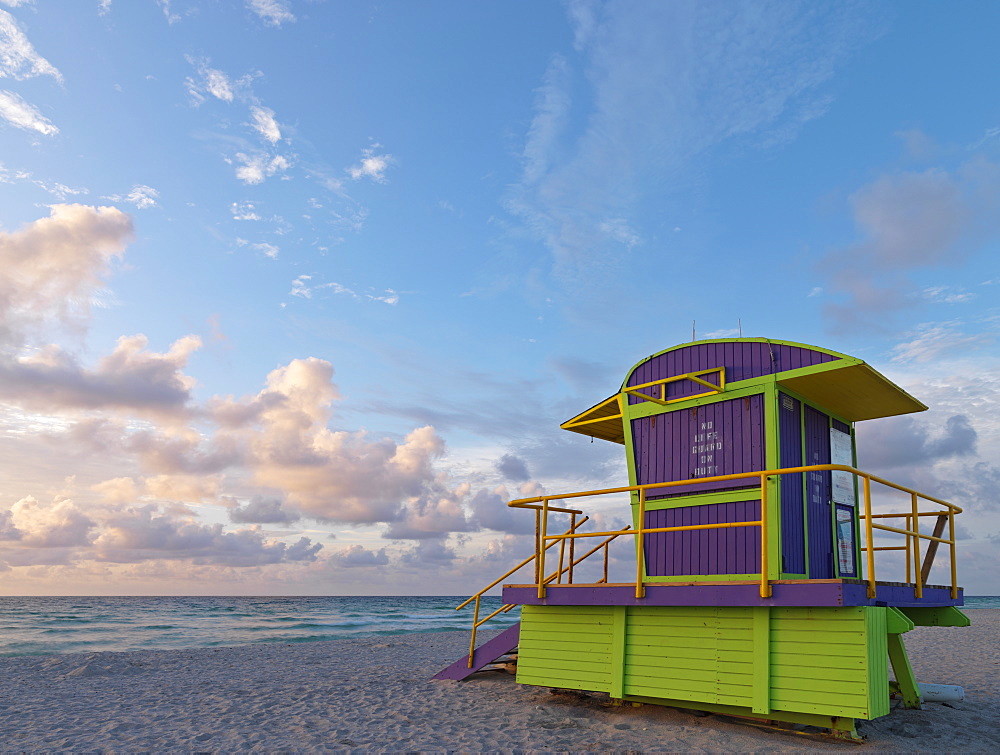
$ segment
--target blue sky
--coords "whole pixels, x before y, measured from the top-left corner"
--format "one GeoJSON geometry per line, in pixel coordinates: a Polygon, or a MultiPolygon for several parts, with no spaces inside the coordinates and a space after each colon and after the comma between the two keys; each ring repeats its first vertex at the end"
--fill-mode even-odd
{"type": "MultiPolygon", "coordinates": [[[[860,426],[860,466],[964,505],[961,580],[973,594],[996,594],[1000,544],[997,350],[1000,222],[1000,103],[994,94],[999,10],[995,3],[431,2],[0,0],[0,565],[6,594],[248,593],[252,594],[461,593],[490,578],[526,550],[518,538],[528,524],[502,504],[521,493],[587,489],[626,482],[621,448],[560,431],[558,424],[614,392],[631,364],[656,351],[697,337],[760,336],[815,344],[861,357],[929,405],[929,413],[860,426]]],[[[625,512],[608,504],[596,512],[611,524],[625,512]]]]}

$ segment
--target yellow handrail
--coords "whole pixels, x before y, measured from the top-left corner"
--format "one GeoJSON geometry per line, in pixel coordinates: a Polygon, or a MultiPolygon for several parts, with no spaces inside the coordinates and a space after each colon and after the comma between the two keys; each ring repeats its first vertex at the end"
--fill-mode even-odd
{"type": "MultiPolygon", "coordinates": [[[[922,597],[925,578],[919,573],[920,539],[948,545],[951,559],[951,596],[957,598],[957,575],[955,557],[954,516],[963,511],[960,507],[849,466],[836,464],[812,465],[629,486],[520,499],[507,503],[511,507],[540,509],[540,521],[536,538],[539,550],[539,568],[536,573],[538,599],[544,598],[547,581],[538,576],[544,573],[544,551],[557,541],[561,543],[583,537],[615,536],[626,534],[626,530],[579,533],[569,531],[562,535],[548,535],[547,530],[548,512],[559,510],[550,505],[552,501],[628,492],[636,495],[639,511],[638,528],[627,532],[636,538],[636,599],[645,596],[644,557],[644,535],[652,533],[754,526],[760,527],[761,546],[760,597],[770,597],[772,590],[769,572],[768,523],[768,485],[770,478],[790,474],[823,471],[843,471],[862,478],[864,512],[858,514],[865,524],[865,544],[868,597],[874,599],[876,592],[874,551],[894,549],[874,546],[874,529],[903,534],[907,539],[907,579],[909,583],[911,550],[917,570],[914,582],[916,598],[922,597]],[[758,478],[761,494],[760,520],[743,522],[649,528],[644,527],[647,491],[698,484],[758,478]],[[911,510],[905,513],[873,514],[871,502],[871,486],[873,482],[910,494],[911,510]],[[919,530],[919,516],[948,517],[949,538],[923,534],[919,530]],[[874,518],[904,517],[907,523],[907,530],[874,523],[874,518]],[[918,499],[945,506],[945,511],[931,512],[918,512],[918,499]]],[[[929,548],[928,560],[935,551],[929,548]]]]}

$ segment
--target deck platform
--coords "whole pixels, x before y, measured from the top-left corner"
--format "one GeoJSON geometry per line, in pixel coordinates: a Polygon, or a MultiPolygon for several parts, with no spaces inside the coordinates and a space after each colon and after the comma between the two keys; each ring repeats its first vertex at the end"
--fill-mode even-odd
{"type": "Polygon", "coordinates": [[[760,598],[760,582],[714,582],[645,584],[645,598],[635,598],[635,583],[548,585],[544,599],[537,598],[537,585],[503,585],[503,601],[507,604],[565,606],[794,606],[870,606],[915,607],[964,606],[964,593],[959,587],[957,599],[951,598],[951,587],[924,585],[922,598],[916,598],[913,583],[876,582],[876,597],[872,599],[867,596],[868,585],[866,581],[847,579],[789,580],[772,582],[772,597],[760,598]]]}

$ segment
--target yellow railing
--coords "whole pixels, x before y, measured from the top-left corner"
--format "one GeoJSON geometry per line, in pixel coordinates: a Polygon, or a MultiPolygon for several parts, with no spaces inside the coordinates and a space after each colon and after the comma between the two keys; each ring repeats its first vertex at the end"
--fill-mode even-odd
{"type": "MultiPolygon", "coordinates": [[[[573,545],[578,538],[606,537],[605,549],[611,540],[626,534],[635,537],[637,562],[636,567],[635,594],[638,599],[645,597],[644,550],[644,534],[745,527],[760,527],[760,596],[766,598],[772,595],[768,519],[770,481],[783,475],[813,472],[842,471],[861,478],[864,510],[858,517],[864,522],[867,590],[868,598],[876,596],[875,551],[905,549],[907,553],[906,582],[910,583],[911,569],[914,574],[915,596],[920,597],[939,544],[949,545],[951,569],[951,597],[957,598],[957,583],[954,516],[963,511],[960,507],[849,466],[833,464],[822,464],[717,476],[536,497],[511,501],[508,506],[536,510],[535,582],[539,600],[545,597],[546,587],[556,576],[544,578],[546,551],[558,542],[560,546],[560,566],[556,573],[561,580],[564,549],[569,540],[571,569],[573,564],[573,545]],[[742,479],[757,480],[760,487],[760,519],[755,521],[648,528],[644,526],[647,494],[652,490],[742,479]],[[638,494],[638,529],[578,533],[575,526],[560,535],[548,535],[549,512],[572,512],[574,517],[581,512],[553,507],[551,502],[578,498],[623,493],[638,494]],[[872,513],[871,494],[872,482],[910,494],[910,511],[901,513],[872,513]],[[876,547],[873,542],[874,530],[903,534],[907,544],[897,547],[876,547]],[[929,536],[919,531],[920,516],[938,516],[934,534],[929,536]],[[873,519],[906,518],[905,529],[876,523],[873,519]],[[918,510],[920,500],[944,506],[944,510],[922,512],[918,510]],[[920,570],[911,568],[911,558],[914,566],[920,563],[920,540],[930,541],[920,570]],[[945,524],[949,527],[949,537],[943,537],[945,524]]],[[[497,584],[515,569],[489,586],[497,584]]],[[[516,568],[528,564],[530,558],[516,568]]]]}
{"type": "MultiPolygon", "coordinates": [[[[565,541],[560,541],[560,557],[559,568],[553,573],[541,579],[539,574],[544,574],[543,567],[539,567],[538,555],[541,507],[526,505],[519,508],[534,508],[536,512],[536,553],[525,559],[456,607],[456,611],[474,601],[474,612],[468,663],[469,669],[473,666],[475,647],[479,627],[501,613],[506,613],[515,608],[517,604],[505,604],[482,619],[479,619],[481,599],[486,592],[502,582],[502,581],[535,560],[535,581],[547,584],[555,580],[561,584],[563,574],[568,574],[567,582],[572,583],[573,567],[600,550],[604,549],[604,576],[596,584],[606,583],[608,578],[608,546],[618,535],[611,536],[578,558],[574,558],[573,540],[571,542],[569,563],[567,567],[562,566],[565,553],[565,541]]],[[[571,514],[570,526],[563,535],[553,537],[569,537],[575,534],[577,529],[589,520],[588,516],[576,522],[576,517],[583,513],[579,510],[550,507],[549,511],[571,514]]],[[[557,543],[554,538],[541,552],[552,548],[557,543]]],[[[631,527],[627,527],[622,532],[628,531],[631,527]]]]}

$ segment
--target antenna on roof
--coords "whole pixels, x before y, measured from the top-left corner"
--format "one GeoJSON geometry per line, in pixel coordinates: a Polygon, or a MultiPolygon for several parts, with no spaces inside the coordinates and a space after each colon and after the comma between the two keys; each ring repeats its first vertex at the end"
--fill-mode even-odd
{"type": "Polygon", "coordinates": [[[742,319],[738,318],[738,326],[739,338],[742,338],[742,331],[741,320],[742,319]]]}
{"type": "Polygon", "coordinates": [[[695,320],[692,320],[692,342],[696,340],[695,329],[695,320]]]}

